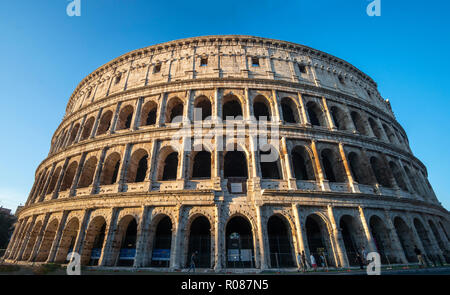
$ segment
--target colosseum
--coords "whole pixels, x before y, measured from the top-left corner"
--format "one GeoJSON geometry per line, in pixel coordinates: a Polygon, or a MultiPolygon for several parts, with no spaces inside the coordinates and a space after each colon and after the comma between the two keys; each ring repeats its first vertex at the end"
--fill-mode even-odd
{"type": "Polygon", "coordinates": [[[357,253],[377,251],[385,265],[418,263],[414,250],[417,246],[432,263],[449,263],[449,213],[439,202],[428,180],[426,166],[412,154],[405,131],[396,120],[388,100],[381,97],[373,80],[346,61],[312,48],[288,42],[251,36],[225,35],[189,38],[155,45],[127,53],[100,67],[82,80],[69,99],[64,117],[53,136],[49,153],[37,168],[34,183],[25,206],[20,210],[14,233],[4,257],[10,263],[66,263],[70,252],[79,252],[82,265],[97,267],[130,267],[172,270],[186,269],[193,251],[198,253],[197,267],[216,272],[243,269],[256,271],[297,268],[297,253],[324,255],[328,267],[344,268],[356,265],[357,253]]]}

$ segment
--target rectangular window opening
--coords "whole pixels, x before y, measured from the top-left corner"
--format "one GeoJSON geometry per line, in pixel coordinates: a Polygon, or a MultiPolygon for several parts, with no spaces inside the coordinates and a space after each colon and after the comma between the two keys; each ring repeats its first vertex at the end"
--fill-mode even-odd
{"type": "Polygon", "coordinates": [[[260,59],[256,57],[252,57],[252,66],[255,67],[259,67],[260,65],[259,60],[260,59]]]}

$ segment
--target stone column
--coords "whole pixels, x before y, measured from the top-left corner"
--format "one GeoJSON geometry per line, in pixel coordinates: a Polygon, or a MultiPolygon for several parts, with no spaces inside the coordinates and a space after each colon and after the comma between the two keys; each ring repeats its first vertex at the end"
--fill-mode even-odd
{"type": "Polygon", "coordinates": [[[91,131],[91,134],[89,135],[89,139],[94,138],[97,132],[98,127],[99,123],[100,120],[102,115],[103,109],[104,108],[100,108],[96,117],[93,127],[91,131]]]}
{"type": "Polygon", "coordinates": [[[94,174],[92,185],[92,189],[91,194],[96,194],[100,185],[100,179],[102,170],[108,147],[104,147],[102,151],[98,162],[94,174]]]}
{"type": "Polygon", "coordinates": [[[179,205],[177,209],[177,221],[178,221],[174,228],[172,230],[172,239],[171,248],[170,263],[170,267],[173,271],[173,269],[178,269],[181,267],[180,260],[180,248],[183,238],[181,235],[181,233],[183,229],[183,209],[184,209],[183,205],[179,205]]]}
{"type": "Polygon", "coordinates": [[[311,143],[311,147],[313,154],[313,159],[316,169],[319,182],[322,190],[325,191],[330,191],[329,180],[325,179],[325,175],[323,170],[321,166],[320,157],[317,150],[316,144],[316,140],[312,140],[311,143]]]}
{"type": "Polygon", "coordinates": [[[117,221],[119,210],[119,208],[112,208],[110,221],[105,230],[106,236],[105,234],[105,239],[103,247],[101,253],[98,265],[101,266],[108,266],[110,265],[111,257],[113,250],[113,248],[114,240],[117,228],[117,221]]]}
{"type": "Polygon", "coordinates": [[[85,210],[84,211],[83,218],[75,240],[74,247],[72,251],[81,255],[82,247],[86,233],[91,214],[91,209],[87,209],[85,210]]]}
{"type": "Polygon", "coordinates": [[[131,130],[135,131],[136,130],[139,128],[139,124],[141,119],[141,110],[144,97],[139,97],[136,103],[135,111],[133,114],[131,128],[131,130]]]}
{"type": "Polygon", "coordinates": [[[38,201],[39,202],[43,201],[45,198],[48,188],[49,185],[56,168],[56,163],[54,163],[53,162],[52,167],[44,184],[43,187],[42,191],[40,193],[38,201]]]}
{"type": "Polygon", "coordinates": [[[70,211],[65,210],[64,212],[63,210],[63,214],[59,223],[58,228],[56,232],[55,237],[51,246],[48,257],[46,261],[46,263],[50,263],[54,261],[57,251],[58,250],[63,231],[66,223],[67,217],[70,211]]]}
{"type": "Polygon", "coordinates": [[[77,133],[75,138],[73,142],[73,144],[78,143],[80,137],[82,133],[82,132],[86,119],[87,116],[85,115],[82,120],[80,124],[80,126],[77,133]]]}
{"type": "Polygon", "coordinates": [[[256,214],[257,220],[257,228],[258,232],[257,233],[259,245],[260,259],[260,269],[265,270],[269,268],[270,258],[269,253],[268,236],[266,220],[264,216],[263,206],[259,205],[255,205],[256,214]]]}
{"type": "Polygon", "coordinates": [[[345,246],[343,240],[342,234],[340,229],[338,226],[334,217],[334,211],[332,206],[328,205],[327,207],[328,217],[330,220],[331,225],[333,232],[333,244],[335,244],[335,254],[337,262],[342,266],[340,267],[348,267],[349,265],[348,258],[346,254],[347,253],[344,253],[345,246]]]}
{"type": "Polygon", "coordinates": [[[78,186],[78,182],[82,172],[83,171],[84,163],[86,159],[87,152],[84,152],[82,155],[78,164],[76,172],[70,188],[69,198],[75,195],[76,195],[76,191],[78,186]]]}
{"type": "Polygon", "coordinates": [[[4,257],[4,259],[8,259],[11,255],[16,244],[19,239],[19,234],[22,230],[24,225],[24,219],[21,219],[16,222],[14,226],[14,231],[9,243],[8,244],[4,257]]]}
{"type": "Polygon", "coordinates": [[[390,214],[388,210],[385,210],[384,213],[386,220],[385,224],[387,225],[388,230],[390,234],[389,235],[391,238],[391,243],[393,250],[397,255],[396,255],[399,260],[400,260],[402,264],[408,264],[408,261],[406,257],[402,246],[400,240],[398,236],[395,228],[390,217],[390,214]]]}
{"type": "Polygon", "coordinates": [[[284,120],[282,112],[280,109],[280,107],[277,92],[274,88],[272,91],[273,102],[274,108],[274,113],[272,116],[272,121],[275,123],[281,124],[284,120]]]}
{"type": "Polygon", "coordinates": [[[225,253],[226,249],[225,244],[225,230],[224,225],[222,221],[222,207],[223,205],[221,201],[215,203],[215,214],[216,212],[215,221],[215,231],[214,235],[215,241],[214,240],[215,245],[215,249],[214,258],[215,258],[214,265],[214,270],[217,272],[221,270],[226,267],[226,261],[227,253],[225,253]]]}
{"type": "Polygon", "coordinates": [[[359,213],[360,221],[366,237],[367,241],[368,249],[369,247],[368,252],[376,252],[377,250],[376,246],[371,233],[370,228],[365,217],[364,208],[360,206],[358,207],[359,213]]]}
{"type": "Polygon", "coordinates": [[[336,131],[337,129],[337,128],[334,122],[328,107],[327,102],[325,97],[322,97],[322,104],[324,108],[326,116],[329,126],[330,129],[336,131]]]}
{"type": "Polygon", "coordinates": [[[161,127],[165,122],[165,109],[168,93],[165,92],[160,95],[158,107],[156,122],[156,127],[161,127]]]}
{"type": "Polygon", "coordinates": [[[34,215],[31,220],[29,226],[26,228],[25,229],[23,241],[20,245],[18,249],[17,255],[13,258],[18,261],[21,260],[24,252],[28,243],[36,221],[37,215],[34,215]]]}
{"type": "Polygon", "coordinates": [[[349,185],[350,185],[351,191],[355,193],[359,193],[360,192],[358,184],[353,178],[353,177],[348,160],[347,159],[344,148],[343,143],[340,142],[339,145],[339,151],[346,173],[349,185]]]}
{"type": "Polygon", "coordinates": [[[70,160],[69,156],[68,158],[66,158],[63,165],[54,190],[52,197],[52,199],[57,199],[65,173],[66,173],[67,167],[70,160]]]}
{"type": "Polygon", "coordinates": [[[142,208],[142,212],[140,220],[137,231],[136,249],[136,253],[134,261],[133,267],[145,267],[146,255],[147,255],[146,250],[150,234],[151,214],[149,214],[151,211],[149,206],[145,206],[142,208]]]}
{"type": "Polygon", "coordinates": [[[133,144],[129,143],[126,146],[122,160],[120,164],[119,171],[118,183],[119,185],[118,191],[122,191],[124,186],[127,181],[126,182],[127,171],[129,160],[131,155],[132,145],[133,144]]]}
{"type": "Polygon", "coordinates": [[[300,106],[300,113],[302,120],[301,120],[303,124],[308,125],[306,126],[311,126],[311,124],[308,115],[306,111],[306,107],[301,93],[299,92],[297,92],[299,102],[300,106]]]}
{"type": "Polygon", "coordinates": [[[42,226],[38,235],[36,239],[35,244],[32,250],[28,260],[30,262],[34,261],[37,255],[41,245],[42,240],[45,234],[48,223],[48,220],[50,216],[50,213],[46,213],[46,214],[43,221],[42,226]]]}
{"type": "Polygon", "coordinates": [[[307,241],[306,232],[306,230],[301,221],[299,214],[299,204],[295,203],[296,204],[292,204],[292,209],[295,223],[298,246],[297,252],[300,252],[305,251],[305,256],[306,254],[306,248],[305,241],[307,241]]]}
{"type": "Polygon", "coordinates": [[[442,251],[437,241],[433,231],[432,230],[428,222],[427,223],[425,219],[424,226],[428,234],[433,250],[435,256],[437,255],[441,261],[442,262],[446,261],[442,251]]]}
{"type": "Polygon", "coordinates": [[[285,164],[285,168],[287,179],[286,179],[288,183],[290,191],[291,190],[296,190],[297,188],[296,178],[294,177],[291,164],[291,159],[289,156],[289,152],[287,147],[286,138],[282,136],[281,141],[281,153],[284,159],[285,164]]]}

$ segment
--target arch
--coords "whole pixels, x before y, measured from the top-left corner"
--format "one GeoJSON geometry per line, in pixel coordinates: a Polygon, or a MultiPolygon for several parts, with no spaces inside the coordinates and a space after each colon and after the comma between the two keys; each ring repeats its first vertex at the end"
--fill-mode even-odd
{"type": "Polygon", "coordinates": [[[360,134],[365,135],[367,136],[368,134],[366,127],[366,125],[363,119],[359,113],[355,111],[352,111],[351,113],[351,117],[353,122],[356,129],[360,134]]]}
{"type": "Polygon", "coordinates": [[[334,106],[333,105],[330,109],[330,112],[336,127],[339,130],[350,130],[350,126],[347,115],[338,107],[334,106]]]}
{"type": "Polygon", "coordinates": [[[53,219],[52,221],[48,223],[45,229],[44,234],[35,259],[36,262],[42,262],[46,261],[49,255],[52,244],[53,244],[56,233],[58,226],[59,223],[57,219],[53,219]]]}
{"type": "Polygon", "coordinates": [[[146,176],[148,168],[148,154],[146,150],[142,149],[139,149],[134,152],[133,153],[130,159],[128,167],[127,178],[127,182],[130,183],[137,182],[141,182],[145,181],[146,176]]]}
{"type": "Polygon", "coordinates": [[[243,114],[242,107],[240,101],[238,97],[232,94],[227,94],[229,95],[224,96],[222,102],[222,120],[224,120],[225,121],[227,117],[234,117],[234,120],[243,118],[243,114]],[[238,117],[240,118],[235,118],[238,117]]]}
{"type": "Polygon", "coordinates": [[[450,257],[448,253],[447,252],[444,241],[442,240],[437,228],[432,220],[428,220],[429,225],[431,229],[431,231],[433,235],[447,262],[449,262],[450,261],[450,257]]]}
{"type": "Polygon", "coordinates": [[[422,222],[417,218],[414,218],[413,223],[416,230],[424,248],[425,252],[427,256],[431,257],[433,253],[432,254],[433,246],[427,231],[424,226],[422,222]]]}
{"type": "Polygon", "coordinates": [[[49,194],[54,192],[56,185],[62,169],[60,165],[59,167],[57,167],[53,173],[47,190],[46,194],[49,194]]]}
{"type": "Polygon", "coordinates": [[[75,140],[79,130],[80,126],[80,125],[78,122],[77,125],[76,123],[72,129],[70,137],[67,145],[69,146],[69,145],[73,144],[75,140]]]}
{"type": "Polygon", "coordinates": [[[407,166],[404,166],[405,173],[406,173],[415,193],[419,193],[419,191],[417,183],[411,172],[407,166]]]}
{"type": "Polygon", "coordinates": [[[381,262],[384,264],[390,264],[399,262],[396,257],[395,252],[392,247],[389,231],[382,219],[378,215],[373,215],[370,219],[369,223],[371,232],[377,251],[381,257],[381,262]]]}
{"type": "Polygon", "coordinates": [[[324,172],[325,175],[327,180],[331,182],[346,182],[346,178],[344,169],[342,165],[341,161],[334,151],[331,151],[333,150],[327,148],[327,149],[322,150],[321,154],[321,158],[324,172]]]}
{"type": "Polygon", "coordinates": [[[55,258],[55,263],[62,263],[67,261],[67,255],[72,252],[75,246],[76,239],[80,228],[80,224],[78,218],[74,217],[67,222],[62,233],[61,239],[59,243],[57,252],[55,258]]]}
{"type": "Polygon", "coordinates": [[[281,167],[280,162],[280,157],[278,152],[276,148],[271,145],[266,144],[265,147],[269,146],[270,148],[266,151],[259,151],[260,157],[259,156],[261,173],[261,178],[266,179],[281,179],[282,177],[281,167]],[[272,151],[276,151],[276,160],[273,160],[271,155],[272,151]]]}
{"type": "Polygon", "coordinates": [[[189,229],[189,233],[188,250],[186,258],[186,265],[189,266],[192,253],[197,252],[196,267],[205,268],[211,268],[211,226],[208,218],[203,215],[197,215],[191,223],[189,229]]]}
{"type": "Polygon", "coordinates": [[[310,122],[313,126],[320,126],[325,127],[327,126],[322,109],[319,107],[317,103],[310,101],[309,101],[306,106],[310,122]]]}
{"type": "Polygon", "coordinates": [[[106,233],[106,219],[102,216],[97,216],[91,220],[87,228],[85,237],[83,243],[81,253],[81,265],[89,265],[93,266],[98,265],[105,239],[106,233]]]}
{"type": "Polygon", "coordinates": [[[397,216],[394,220],[393,224],[395,229],[406,258],[407,258],[408,262],[417,262],[417,256],[415,255],[414,248],[414,240],[413,235],[410,229],[406,223],[402,218],[397,216]]]}
{"type": "Polygon", "coordinates": [[[226,266],[229,268],[252,268],[255,266],[254,253],[253,230],[250,221],[246,217],[239,215],[235,215],[230,218],[226,224],[225,228],[226,250],[226,266]]]}
{"type": "Polygon", "coordinates": [[[182,122],[183,111],[184,107],[183,101],[177,97],[173,97],[168,101],[166,109],[165,120],[166,123],[175,123],[182,122]]]}
{"type": "Polygon", "coordinates": [[[389,166],[392,172],[396,182],[400,188],[404,190],[404,191],[408,191],[403,175],[400,170],[398,166],[392,161],[390,161],[389,164],[389,166]]]}
{"type": "Polygon", "coordinates": [[[119,153],[115,152],[113,152],[108,156],[104,162],[103,167],[101,173],[100,181],[100,185],[108,185],[116,183],[119,172],[120,165],[121,161],[121,157],[119,153]]]}
{"type": "Polygon", "coordinates": [[[359,251],[362,247],[360,242],[363,237],[357,232],[361,232],[361,228],[357,223],[354,217],[346,214],[341,217],[339,222],[339,226],[344,244],[345,249],[344,249],[347,256],[348,261],[350,265],[359,265],[358,257],[359,251]]]}
{"type": "Polygon", "coordinates": [[[377,158],[378,157],[372,156],[370,160],[371,167],[376,179],[379,184],[385,187],[392,187],[392,183],[391,183],[389,174],[388,173],[387,169],[382,161],[377,158]]]}
{"type": "Polygon", "coordinates": [[[300,123],[300,117],[298,111],[297,106],[293,99],[288,97],[285,97],[281,99],[281,106],[283,117],[284,122],[287,123],[300,123]]]}
{"type": "Polygon", "coordinates": [[[117,232],[117,236],[115,240],[117,244],[115,251],[116,261],[116,266],[133,266],[136,253],[137,229],[137,222],[135,218],[131,215],[126,215],[121,219],[119,223],[117,232]]]}
{"type": "Polygon", "coordinates": [[[23,253],[21,259],[19,260],[24,261],[25,261],[29,259],[32,251],[35,245],[37,237],[42,227],[42,221],[38,221],[33,227],[31,231],[30,235],[23,253]]]}
{"type": "Polygon", "coordinates": [[[89,117],[84,124],[83,130],[81,135],[80,140],[81,141],[88,139],[90,137],[92,130],[93,127],[95,122],[95,118],[93,117],[89,117]]]}
{"type": "Polygon", "coordinates": [[[211,160],[212,154],[208,151],[203,150],[201,151],[196,152],[193,158],[192,177],[193,179],[198,178],[210,178],[211,176],[211,168],[212,170],[211,160]]]}
{"type": "Polygon", "coordinates": [[[60,191],[65,191],[71,188],[72,184],[74,178],[78,167],[78,163],[75,161],[74,161],[67,167],[65,172],[60,191]]]}
{"type": "Polygon", "coordinates": [[[334,260],[334,255],[332,243],[330,239],[330,233],[326,221],[322,217],[314,213],[307,216],[305,224],[308,246],[310,254],[315,257],[316,262],[320,263],[320,256],[322,253],[325,257],[325,262],[327,266],[335,265],[334,260]]]}
{"type": "Polygon", "coordinates": [[[156,229],[154,232],[152,252],[151,261],[151,266],[158,267],[168,267],[170,263],[171,252],[172,236],[172,222],[169,216],[163,214],[157,218],[156,229]]]}
{"type": "Polygon", "coordinates": [[[127,129],[131,128],[132,121],[134,109],[131,105],[127,105],[121,109],[119,113],[117,125],[116,130],[120,130],[127,129]]]}
{"type": "Polygon", "coordinates": [[[382,126],[389,140],[389,142],[395,144],[397,142],[395,136],[395,135],[392,131],[386,124],[382,124],[382,126]]]}
{"type": "Polygon", "coordinates": [[[158,105],[153,101],[147,101],[142,108],[141,115],[140,126],[144,126],[155,125],[156,123],[157,113],[157,109],[158,105]]]}
{"type": "Polygon", "coordinates": [[[179,162],[178,156],[178,152],[174,151],[168,153],[164,160],[160,165],[162,165],[160,180],[166,181],[167,180],[175,180],[177,179],[178,171],[178,160],[179,162]]]}
{"type": "Polygon", "coordinates": [[[379,125],[370,117],[369,116],[368,120],[371,128],[376,137],[380,140],[383,138],[381,129],[379,125]]]}
{"type": "Polygon", "coordinates": [[[194,102],[194,121],[203,121],[211,118],[212,110],[211,102],[209,98],[204,95],[200,95],[202,96],[197,97],[194,102]],[[198,112],[198,109],[200,109],[200,112],[198,112]]]}
{"type": "Polygon", "coordinates": [[[270,121],[271,117],[270,104],[266,97],[262,95],[258,95],[254,98],[253,103],[253,110],[254,116],[258,122],[260,119],[260,117],[265,117],[266,121],[270,121]]]}
{"type": "Polygon", "coordinates": [[[267,226],[269,244],[270,256],[270,262],[271,268],[295,267],[295,260],[293,242],[289,224],[285,217],[281,215],[277,214],[278,215],[273,215],[268,219],[267,226]]]}
{"type": "Polygon", "coordinates": [[[304,146],[300,145],[295,146],[291,153],[293,167],[295,178],[298,180],[316,180],[314,169],[311,156],[304,146]]]}
{"type": "Polygon", "coordinates": [[[370,177],[364,172],[365,170],[362,165],[359,157],[357,153],[351,151],[348,155],[348,160],[351,172],[354,180],[359,183],[364,184],[366,185],[371,184],[370,177]]]}
{"type": "Polygon", "coordinates": [[[78,188],[82,188],[89,187],[93,182],[93,180],[97,165],[97,157],[93,156],[87,160],[84,164],[83,166],[81,175],[78,184],[78,188]]]}
{"type": "Polygon", "coordinates": [[[106,111],[101,117],[100,122],[99,120],[99,125],[97,129],[96,135],[98,136],[107,133],[111,126],[111,122],[113,114],[111,110],[106,111]]]}
{"type": "Polygon", "coordinates": [[[224,178],[248,178],[248,169],[246,156],[244,152],[240,151],[227,151],[224,156],[224,178]]]}

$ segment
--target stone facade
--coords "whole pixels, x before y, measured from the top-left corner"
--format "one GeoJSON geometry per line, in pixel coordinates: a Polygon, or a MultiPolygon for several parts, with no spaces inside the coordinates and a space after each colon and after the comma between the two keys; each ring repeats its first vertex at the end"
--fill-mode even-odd
{"type": "Polygon", "coordinates": [[[35,181],[26,204],[19,212],[15,230],[5,255],[7,262],[64,262],[70,251],[80,252],[82,265],[185,268],[193,251],[198,251],[199,266],[216,270],[235,268],[254,268],[259,269],[297,267],[296,253],[325,254],[328,266],[345,267],[356,264],[356,253],[363,248],[381,253],[382,263],[415,263],[414,246],[420,247],[430,260],[449,262],[449,214],[438,201],[428,181],[426,167],[411,153],[406,133],[396,120],[387,100],[382,99],[373,80],[345,61],[309,47],[282,41],[248,36],[209,36],[185,39],[152,46],[128,53],[100,67],[80,82],[70,98],[64,119],[53,136],[49,155],[37,168],[35,181]],[[261,152],[255,149],[255,134],[247,132],[238,140],[229,141],[239,149],[232,153],[218,148],[222,143],[218,138],[224,131],[224,114],[241,115],[235,126],[251,130],[258,115],[267,115],[269,127],[279,130],[278,160],[266,165],[261,160],[261,152]],[[198,124],[212,137],[208,144],[200,144],[200,151],[194,149],[196,132],[186,132],[198,124]],[[194,120],[194,107],[211,117],[194,120]],[[179,134],[179,140],[174,144],[173,138],[179,134]]]}

